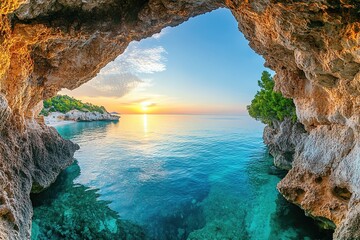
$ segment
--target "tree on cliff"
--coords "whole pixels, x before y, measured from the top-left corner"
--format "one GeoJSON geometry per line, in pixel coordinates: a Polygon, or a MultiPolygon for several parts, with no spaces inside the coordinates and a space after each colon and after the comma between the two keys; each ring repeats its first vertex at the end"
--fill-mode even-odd
{"type": "Polygon", "coordinates": [[[102,106],[100,106],[94,105],[90,103],[84,103],[81,101],[66,95],[58,95],[51,98],[43,101],[44,107],[42,111],[41,110],[41,114],[46,116],[51,112],[60,112],[65,113],[69,111],[74,110],[94,112],[104,113],[108,111],[102,106]]]}
{"type": "Polygon", "coordinates": [[[260,89],[256,94],[250,105],[246,106],[250,116],[266,124],[272,125],[273,121],[282,121],[286,118],[291,118],[294,123],[297,119],[296,113],[296,109],[292,99],[288,99],[284,97],[280,92],[275,92],[273,89],[275,84],[269,72],[263,71],[261,79],[258,82],[260,89]]]}

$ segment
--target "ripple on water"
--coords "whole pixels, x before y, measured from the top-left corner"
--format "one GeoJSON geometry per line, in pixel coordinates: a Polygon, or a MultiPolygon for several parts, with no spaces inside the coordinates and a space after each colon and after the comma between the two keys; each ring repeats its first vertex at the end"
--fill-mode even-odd
{"type": "Polygon", "coordinates": [[[272,160],[262,142],[262,125],[246,117],[172,116],[130,116],[124,115],[119,123],[94,122],[90,123],[80,123],[58,127],[61,135],[80,144],[81,148],[76,154],[78,162],[64,171],[56,183],[42,194],[32,196],[34,207],[33,230],[33,239],[209,239],[330,239],[330,233],[320,231],[312,219],[305,217],[301,210],[285,201],[277,192],[276,185],[280,180],[278,176],[269,175],[269,169],[272,165],[272,160]]]}

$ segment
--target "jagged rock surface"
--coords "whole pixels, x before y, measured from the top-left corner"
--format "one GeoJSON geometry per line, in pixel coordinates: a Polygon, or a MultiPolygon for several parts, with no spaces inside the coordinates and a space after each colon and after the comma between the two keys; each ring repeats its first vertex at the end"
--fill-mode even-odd
{"type": "Polygon", "coordinates": [[[268,125],[265,127],[263,135],[264,143],[269,147],[269,152],[274,158],[274,165],[279,168],[285,170],[289,170],[292,168],[292,164],[296,148],[300,149],[302,146],[307,135],[302,124],[298,122],[293,123],[291,119],[286,119],[283,121],[274,121],[272,126],[268,125]]]}
{"type": "Polygon", "coordinates": [[[24,132],[20,133],[18,129],[7,126],[2,129],[0,136],[0,235],[0,239],[29,239],[30,235],[32,211],[32,207],[30,199],[30,191],[35,192],[47,187],[54,181],[61,170],[62,170],[73,162],[73,154],[79,146],[67,140],[62,139],[55,129],[40,125],[36,122],[27,121],[25,125],[26,129],[24,132]]]}
{"type": "MultiPolygon", "coordinates": [[[[251,47],[265,58],[267,66],[276,71],[276,88],[286,96],[294,99],[299,119],[309,134],[304,140],[304,146],[295,152],[293,167],[278,186],[281,193],[289,200],[297,204],[313,216],[326,218],[336,224],[335,239],[359,239],[360,189],[360,146],[359,142],[360,108],[360,3],[355,0],[312,0],[308,1],[268,0],[241,1],[233,0],[182,0],[178,1],[166,0],[119,1],[115,0],[52,0],[48,1],[30,0],[20,6],[25,0],[7,0],[0,3],[0,86],[2,97],[0,103],[0,126],[2,130],[1,175],[16,193],[13,197],[16,207],[0,211],[0,234],[9,238],[22,239],[28,237],[31,212],[28,196],[31,188],[31,181],[24,177],[24,183],[20,182],[23,169],[27,169],[29,175],[48,171],[51,167],[31,168],[25,168],[34,161],[31,155],[22,156],[23,147],[15,148],[32,129],[28,124],[36,118],[41,100],[54,95],[61,88],[73,89],[92,78],[106,64],[124,51],[129,42],[150,36],[167,26],[175,26],[194,16],[222,7],[229,8],[239,23],[239,27],[249,41],[251,47]],[[11,169],[11,173],[6,175],[7,169],[11,169]]],[[[44,156],[61,156],[59,152],[47,152],[33,140],[29,139],[33,147],[31,151],[44,156]]],[[[74,149],[53,133],[50,143],[60,146],[69,153],[74,149]]],[[[0,209],[11,205],[8,200],[2,200],[0,209]]],[[[1,195],[8,191],[6,186],[1,186],[1,195]]],[[[44,132],[51,131],[41,125],[44,132]]]]}
{"type": "Polygon", "coordinates": [[[77,110],[72,110],[64,114],[59,112],[53,112],[49,113],[49,115],[44,117],[45,123],[48,124],[55,123],[61,121],[77,121],[81,122],[98,121],[118,121],[120,117],[115,115],[113,115],[107,112],[102,113],[98,112],[85,112],[77,110]]]}
{"type": "Polygon", "coordinates": [[[68,112],[67,112],[64,117],[65,120],[80,121],[115,121],[119,120],[120,117],[118,116],[112,115],[108,113],[90,112],[84,112],[76,110],[72,110],[68,112]]]}

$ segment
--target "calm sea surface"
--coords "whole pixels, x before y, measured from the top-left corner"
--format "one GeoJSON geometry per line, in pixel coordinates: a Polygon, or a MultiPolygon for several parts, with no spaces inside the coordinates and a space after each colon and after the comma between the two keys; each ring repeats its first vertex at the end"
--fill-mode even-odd
{"type": "Polygon", "coordinates": [[[271,175],[272,159],[262,141],[263,125],[247,117],[160,115],[123,115],[118,123],[103,122],[77,123],[56,127],[62,136],[79,144],[81,148],[75,155],[76,162],[62,173],[52,187],[40,194],[32,195],[34,210],[32,239],[210,239],[330,239],[330,233],[320,231],[311,219],[304,216],[301,210],[285,201],[277,192],[276,185],[280,180],[281,174],[271,175]]]}

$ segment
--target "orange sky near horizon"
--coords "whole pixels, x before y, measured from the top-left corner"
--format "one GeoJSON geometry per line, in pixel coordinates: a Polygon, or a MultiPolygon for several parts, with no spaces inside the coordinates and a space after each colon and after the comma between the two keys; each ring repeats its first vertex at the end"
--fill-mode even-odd
{"type": "Polygon", "coordinates": [[[247,40],[238,30],[238,24],[229,10],[219,9],[210,13],[199,16],[173,28],[165,28],[161,32],[139,42],[135,41],[131,42],[124,52],[113,61],[109,63],[90,81],[71,91],[64,89],[60,93],[93,104],[103,106],[110,112],[117,112],[121,114],[178,114],[247,115],[246,106],[250,104],[258,89],[257,82],[264,68],[264,59],[249,48],[247,40]]]}
{"type": "MultiPolygon", "coordinates": [[[[236,110],[232,106],[217,105],[219,106],[210,105],[212,106],[200,105],[193,105],[184,103],[170,102],[166,100],[164,102],[159,101],[155,102],[146,100],[147,101],[136,101],[124,103],[123,99],[110,98],[100,97],[95,98],[89,97],[75,97],[84,102],[88,102],[96,105],[103,106],[110,112],[117,112],[120,114],[182,114],[211,114],[238,115],[242,114],[247,111],[239,106],[236,110]]],[[[59,93],[62,94],[66,94],[71,95],[67,90],[59,93]]]]}

